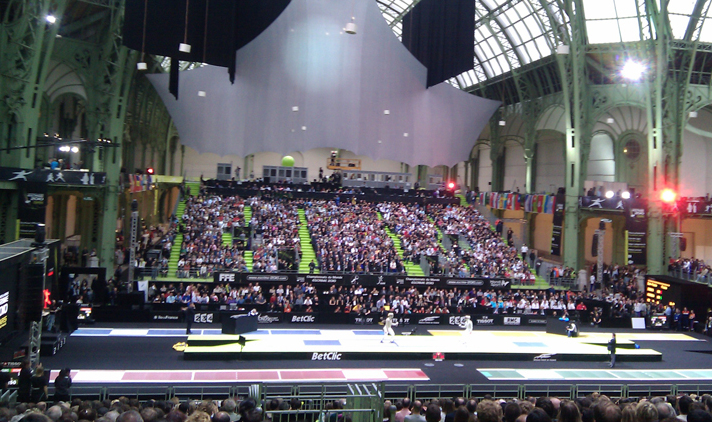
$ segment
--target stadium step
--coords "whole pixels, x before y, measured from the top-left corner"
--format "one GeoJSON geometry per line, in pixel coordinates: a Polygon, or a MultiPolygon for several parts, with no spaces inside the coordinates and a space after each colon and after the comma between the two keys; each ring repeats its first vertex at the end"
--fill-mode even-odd
{"type": "Polygon", "coordinates": [[[190,187],[190,196],[195,196],[199,195],[200,191],[200,182],[187,182],[186,180],[185,184],[186,188],[190,187]]]}
{"type": "Polygon", "coordinates": [[[458,194],[454,196],[458,198],[459,198],[461,207],[462,206],[465,207],[469,205],[464,195],[460,194],[458,194]]]}
{"type": "MultiPolygon", "coordinates": [[[[426,276],[423,270],[419,264],[416,264],[408,260],[403,260],[403,251],[401,241],[399,237],[391,231],[388,227],[384,225],[384,229],[388,236],[393,240],[395,248],[404,266],[407,275],[412,276],[426,276]]],[[[378,214],[378,219],[381,220],[382,218],[380,211],[378,214]]]]}
{"type": "Polygon", "coordinates": [[[223,245],[228,247],[232,247],[233,243],[233,238],[232,233],[228,231],[229,232],[223,232],[222,235],[222,239],[223,245]]]}
{"type": "MultiPolygon", "coordinates": [[[[299,233],[301,248],[301,258],[299,266],[299,273],[304,274],[309,273],[309,265],[312,260],[317,263],[315,252],[311,243],[311,238],[309,233],[304,209],[299,208],[298,213],[300,222],[299,233]]],[[[319,273],[319,269],[315,269],[315,273],[319,273]]]]}
{"type": "Polygon", "coordinates": [[[458,243],[459,247],[463,250],[470,250],[472,249],[471,246],[467,240],[460,238],[459,237],[458,243]]]}
{"type": "Polygon", "coordinates": [[[244,219],[244,227],[248,227],[251,220],[252,214],[251,206],[247,205],[245,205],[243,209],[244,219]]]}
{"type": "Polygon", "coordinates": [[[430,222],[434,224],[437,232],[437,237],[438,243],[442,251],[448,252],[449,250],[450,249],[446,248],[443,242],[444,235],[440,228],[436,225],[435,226],[435,221],[429,216],[427,216],[427,218],[430,222]]]}
{"type": "MultiPolygon", "coordinates": [[[[178,268],[177,264],[180,258],[180,251],[182,246],[183,240],[183,234],[177,233],[172,246],[171,252],[168,263],[168,277],[175,277],[178,268]]],[[[182,221],[183,214],[185,213],[186,203],[183,198],[178,204],[176,211],[176,216],[179,222],[182,221]]]]}
{"type": "Polygon", "coordinates": [[[246,266],[248,270],[248,272],[252,272],[253,262],[253,251],[247,249],[244,253],[244,258],[246,266]]]}
{"type": "Polygon", "coordinates": [[[182,246],[183,238],[183,234],[177,234],[174,240],[172,247],[171,252],[168,263],[168,277],[175,277],[178,266],[178,262],[180,258],[180,251],[182,246]]]}

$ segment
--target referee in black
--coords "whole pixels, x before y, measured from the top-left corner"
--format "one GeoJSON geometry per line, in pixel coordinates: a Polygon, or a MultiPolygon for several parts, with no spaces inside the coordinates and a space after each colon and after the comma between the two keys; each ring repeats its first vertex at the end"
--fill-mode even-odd
{"type": "Polygon", "coordinates": [[[611,358],[609,366],[612,368],[615,367],[616,357],[616,337],[615,333],[613,333],[611,338],[608,343],[608,351],[610,352],[611,358]]]}
{"type": "Polygon", "coordinates": [[[194,302],[190,302],[187,307],[181,309],[185,312],[186,328],[186,334],[188,335],[192,334],[191,329],[195,314],[195,306],[194,302]]]}

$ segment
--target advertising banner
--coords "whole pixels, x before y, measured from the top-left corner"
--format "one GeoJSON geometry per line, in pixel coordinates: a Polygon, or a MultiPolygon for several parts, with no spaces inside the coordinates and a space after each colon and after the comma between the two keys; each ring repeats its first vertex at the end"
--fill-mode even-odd
{"type": "Polygon", "coordinates": [[[339,286],[350,285],[360,285],[365,287],[384,286],[414,287],[422,286],[442,288],[450,288],[454,287],[473,288],[488,290],[508,290],[512,287],[510,279],[470,278],[434,277],[413,277],[402,275],[345,274],[303,274],[255,273],[215,272],[212,280],[217,283],[241,284],[256,283],[277,283],[285,284],[308,283],[316,285],[335,285],[339,286]]]}

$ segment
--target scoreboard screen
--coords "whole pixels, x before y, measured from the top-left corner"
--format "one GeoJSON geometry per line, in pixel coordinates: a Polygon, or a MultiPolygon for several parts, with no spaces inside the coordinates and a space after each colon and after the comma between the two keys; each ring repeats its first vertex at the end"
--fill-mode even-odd
{"type": "MultiPolygon", "coordinates": [[[[666,292],[671,289],[671,284],[657,280],[649,277],[646,281],[646,288],[645,297],[646,301],[657,305],[661,303],[665,305],[668,305],[664,298],[666,292]]],[[[672,303],[672,307],[676,304],[672,303]]]]}
{"type": "Polygon", "coordinates": [[[709,307],[712,302],[712,288],[705,284],[680,279],[668,276],[660,275],[648,275],[645,281],[645,300],[650,303],[656,305],[671,306],[673,309],[686,307],[702,315],[709,307]]]}

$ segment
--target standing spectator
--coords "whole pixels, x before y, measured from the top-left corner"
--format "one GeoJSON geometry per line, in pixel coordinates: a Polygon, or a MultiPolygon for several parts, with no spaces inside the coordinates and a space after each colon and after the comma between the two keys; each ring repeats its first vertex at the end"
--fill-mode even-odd
{"type": "Polygon", "coordinates": [[[399,404],[403,407],[396,413],[395,417],[395,421],[398,422],[404,422],[405,417],[411,414],[410,406],[411,402],[409,398],[404,398],[399,404]]]}
{"type": "Polygon", "coordinates": [[[47,393],[48,387],[47,388],[48,382],[46,376],[45,378],[44,369],[41,364],[35,369],[35,373],[31,380],[31,401],[36,403],[42,401],[46,401],[48,397],[47,393]]]}
{"type": "Polygon", "coordinates": [[[56,402],[62,401],[66,402],[70,401],[70,388],[72,384],[72,380],[70,376],[70,368],[63,368],[59,373],[57,377],[54,382],[55,389],[54,400],[56,402]]]}
{"type": "Polygon", "coordinates": [[[20,373],[18,377],[18,393],[17,400],[20,402],[29,402],[31,397],[31,388],[32,371],[30,366],[30,362],[28,359],[22,360],[20,373]]]}
{"type": "Polygon", "coordinates": [[[426,422],[425,416],[421,415],[422,407],[422,402],[416,399],[413,403],[410,414],[404,418],[404,422],[426,422]]]}

